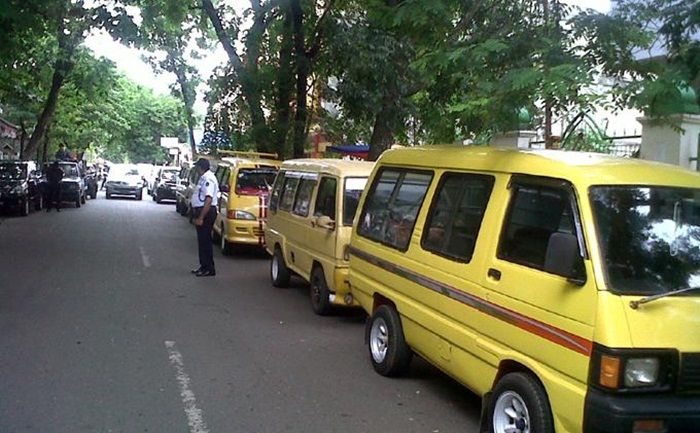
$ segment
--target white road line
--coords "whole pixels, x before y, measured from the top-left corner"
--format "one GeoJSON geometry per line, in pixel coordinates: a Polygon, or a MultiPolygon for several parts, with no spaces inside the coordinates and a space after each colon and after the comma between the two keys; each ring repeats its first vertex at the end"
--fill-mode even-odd
{"type": "Polygon", "coordinates": [[[144,247],[140,247],[140,251],[144,267],[146,268],[150,268],[151,266],[150,258],[148,256],[145,251],[144,247]]]}
{"type": "Polygon", "coordinates": [[[189,428],[190,433],[208,433],[209,431],[203,419],[201,410],[197,407],[195,395],[190,388],[190,377],[185,373],[182,354],[176,349],[174,341],[165,341],[165,345],[168,351],[170,362],[176,370],[176,378],[179,384],[181,397],[184,405],[184,409],[188,420],[189,428]]]}

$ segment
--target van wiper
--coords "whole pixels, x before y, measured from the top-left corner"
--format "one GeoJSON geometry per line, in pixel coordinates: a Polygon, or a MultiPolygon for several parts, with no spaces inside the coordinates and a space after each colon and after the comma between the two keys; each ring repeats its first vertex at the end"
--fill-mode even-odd
{"type": "Polygon", "coordinates": [[[644,304],[660,299],[670,296],[672,296],[683,293],[698,290],[700,290],[700,285],[695,287],[690,287],[682,289],[679,289],[664,293],[645,297],[635,301],[630,301],[629,305],[633,309],[637,309],[639,305],[644,304]]]}

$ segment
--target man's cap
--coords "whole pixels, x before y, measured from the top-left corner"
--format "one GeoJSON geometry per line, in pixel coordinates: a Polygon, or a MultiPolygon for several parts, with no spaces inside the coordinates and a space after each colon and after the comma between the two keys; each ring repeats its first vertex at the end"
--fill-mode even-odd
{"type": "Polygon", "coordinates": [[[195,166],[203,169],[204,170],[209,170],[210,166],[210,161],[204,158],[199,158],[195,164],[195,166]]]}

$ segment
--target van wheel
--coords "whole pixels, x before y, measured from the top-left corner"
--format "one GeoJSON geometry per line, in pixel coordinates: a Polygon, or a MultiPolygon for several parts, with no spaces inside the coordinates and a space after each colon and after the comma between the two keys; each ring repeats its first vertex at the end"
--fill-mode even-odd
{"type": "Polygon", "coordinates": [[[225,230],[222,226],[222,229],[220,239],[220,248],[223,255],[231,255],[233,251],[233,248],[231,244],[226,238],[226,235],[225,230]]]}
{"type": "Polygon", "coordinates": [[[277,247],[274,252],[272,259],[271,258],[270,272],[272,284],[275,287],[281,288],[285,288],[289,286],[290,278],[290,272],[286,265],[280,249],[281,248],[277,247]]]}
{"type": "Polygon", "coordinates": [[[490,430],[494,433],[523,433],[527,432],[548,433],[554,433],[554,430],[550,407],[546,393],[542,386],[532,375],[524,373],[511,373],[506,375],[499,381],[494,389],[489,405],[489,413],[490,430]]]}
{"type": "Polygon", "coordinates": [[[382,305],[376,309],[370,319],[368,333],[368,347],[372,364],[376,372],[384,376],[398,376],[404,373],[407,369],[413,356],[413,352],[407,344],[404,337],[401,321],[397,311],[392,307],[388,305],[382,305]]]}
{"type": "Polygon", "coordinates": [[[314,267],[311,275],[310,284],[310,295],[312,308],[315,313],[319,315],[328,315],[331,309],[331,305],[329,297],[331,295],[327,285],[323,268],[319,265],[314,267]]]}

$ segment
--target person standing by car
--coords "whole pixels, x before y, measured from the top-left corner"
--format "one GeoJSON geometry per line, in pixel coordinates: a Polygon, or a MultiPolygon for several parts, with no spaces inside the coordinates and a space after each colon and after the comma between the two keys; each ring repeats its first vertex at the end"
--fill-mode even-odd
{"type": "Polygon", "coordinates": [[[70,160],[71,158],[70,152],[68,151],[65,143],[63,143],[58,150],[55,155],[56,159],[59,160],[63,161],[70,160]]]}
{"type": "Polygon", "coordinates": [[[191,271],[198,277],[215,276],[215,269],[213,257],[213,248],[211,240],[211,234],[213,225],[216,218],[216,210],[218,203],[218,199],[217,194],[219,189],[217,179],[210,170],[210,164],[207,159],[201,158],[195,163],[195,167],[199,172],[201,176],[196,189],[192,194],[191,203],[195,218],[194,223],[196,227],[200,267],[191,271]]]}
{"type": "Polygon", "coordinates": [[[52,203],[56,208],[57,212],[60,212],[61,202],[60,192],[61,186],[61,181],[64,176],[64,172],[59,166],[58,161],[54,161],[47,169],[46,173],[48,196],[47,212],[51,211],[52,203]]]}

